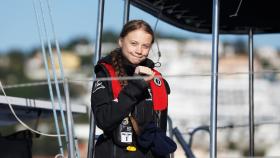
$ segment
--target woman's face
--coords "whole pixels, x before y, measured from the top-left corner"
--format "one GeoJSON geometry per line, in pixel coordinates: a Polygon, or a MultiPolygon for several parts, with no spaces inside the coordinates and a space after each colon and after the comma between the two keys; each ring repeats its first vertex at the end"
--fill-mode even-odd
{"type": "Polygon", "coordinates": [[[152,45],[152,35],[148,33],[141,29],[137,29],[139,30],[135,30],[127,34],[124,38],[120,38],[119,41],[119,46],[121,47],[123,55],[126,58],[133,64],[137,65],[138,64],[147,58],[150,49],[152,45]]]}

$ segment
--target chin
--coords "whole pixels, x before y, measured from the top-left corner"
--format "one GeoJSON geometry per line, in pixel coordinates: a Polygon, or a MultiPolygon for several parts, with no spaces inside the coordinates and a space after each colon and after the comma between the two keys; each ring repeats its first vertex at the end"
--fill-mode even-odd
{"type": "Polygon", "coordinates": [[[137,65],[141,63],[139,61],[135,61],[131,63],[135,65],[137,65]]]}
{"type": "Polygon", "coordinates": [[[136,65],[141,63],[143,60],[139,60],[135,59],[137,60],[129,60],[132,64],[136,65]]]}
{"type": "Polygon", "coordinates": [[[145,60],[136,60],[138,61],[134,62],[135,64],[139,64],[145,60]]]}

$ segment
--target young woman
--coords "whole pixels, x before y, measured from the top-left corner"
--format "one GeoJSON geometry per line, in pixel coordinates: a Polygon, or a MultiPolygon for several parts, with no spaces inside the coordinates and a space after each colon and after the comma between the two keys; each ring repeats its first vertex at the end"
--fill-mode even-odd
{"type": "Polygon", "coordinates": [[[107,56],[101,59],[95,67],[95,71],[97,79],[93,84],[91,100],[91,104],[96,122],[97,126],[103,130],[103,134],[99,136],[95,146],[95,158],[163,158],[168,157],[169,153],[176,149],[176,144],[168,139],[165,134],[167,121],[167,95],[171,92],[167,83],[154,68],[154,62],[147,58],[151,47],[154,41],[154,33],[150,26],[143,20],[133,20],[125,24],[120,34],[118,42],[119,47],[114,50],[107,56]],[[103,81],[105,80],[97,80],[104,77],[118,77],[118,80],[103,81]],[[135,77],[135,79],[128,79],[124,77],[135,77]]]}

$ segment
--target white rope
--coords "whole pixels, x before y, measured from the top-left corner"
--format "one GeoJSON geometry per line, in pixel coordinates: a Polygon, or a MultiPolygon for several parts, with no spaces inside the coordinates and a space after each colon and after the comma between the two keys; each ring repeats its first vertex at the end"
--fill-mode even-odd
{"type": "Polygon", "coordinates": [[[33,132],[44,136],[53,137],[58,137],[65,136],[64,134],[60,135],[51,134],[43,133],[33,129],[26,124],[18,117],[13,108],[5,92],[1,81],[0,82],[0,86],[3,93],[5,97],[5,99],[7,102],[12,113],[18,122],[23,126],[33,132]]]}
{"type": "Polygon", "coordinates": [[[154,33],[155,39],[154,40],[156,44],[158,56],[157,62],[155,63],[155,67],[160,67],[161,66],[160,59],[162,55],[161,56],[161,52],[159,46],[158,40],[158,36],[156,30],[157,32],[158,21],[159,23],[159,18],[160,18],[162,14],[162,9],[163,9],[162,7],[158,14],[155,25],[153,31],[154,29],[154,33]]]}
{"type": "Polygon", "coordinates": [[[64,158],[64,155],[60,154],[58,154],[54,157],[57,158],[64,158]]]}

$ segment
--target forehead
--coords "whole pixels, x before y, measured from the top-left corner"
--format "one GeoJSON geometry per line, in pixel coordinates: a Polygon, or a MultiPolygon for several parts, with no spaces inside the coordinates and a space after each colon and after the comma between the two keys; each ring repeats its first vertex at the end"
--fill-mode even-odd
{"type": "Polygon", "coordinates": [[[127,34],[124,38],[125,39],[130,40],[134,40],[140,42],[147,43],[151,43],[152,41],[152,35],[145,31],[141,29],[137,29],[137,30],[132,31],[127,34]]]}

